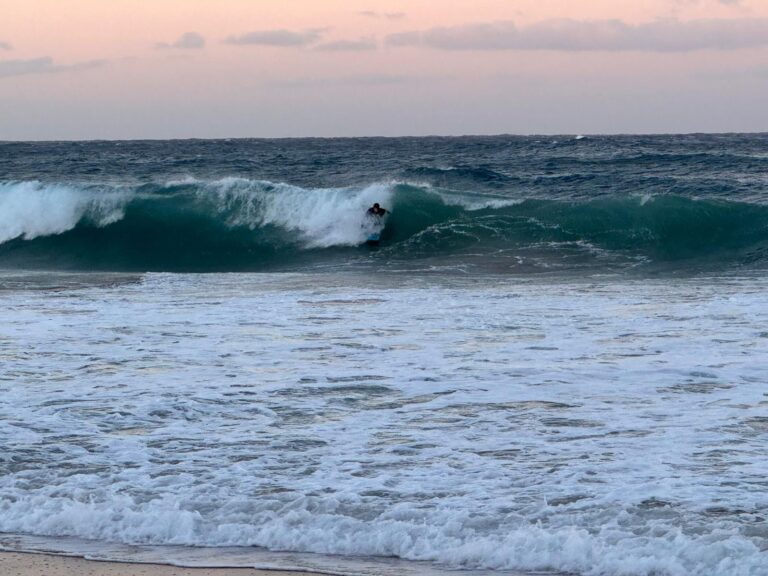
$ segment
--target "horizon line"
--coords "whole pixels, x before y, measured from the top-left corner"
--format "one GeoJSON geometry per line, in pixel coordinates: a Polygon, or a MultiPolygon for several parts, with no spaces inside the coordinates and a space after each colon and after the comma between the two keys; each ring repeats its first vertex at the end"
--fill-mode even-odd
{"type": "Polygon", "coordinates": [[[768,135],[768,130],[757,130],[755,131],[697,131],[675,132],[613,132],[591,133],[586,132],[532,133],[481,133],[447,134],[403,135],[389,136],[383,135],[345,136],[255,136],[183,137],[111,138],[64,138],[42,139],[0,139],[0,144],[29,143],[60,143],[131,142],[205,141],[262,140],[327,140],[398,139],[426,139],[493,138],[507,137],[518,138],[555,138],[560,137],[579,138],[645,136],[691,136],[702,135],[711,136],[724,135],[768,135]]]}

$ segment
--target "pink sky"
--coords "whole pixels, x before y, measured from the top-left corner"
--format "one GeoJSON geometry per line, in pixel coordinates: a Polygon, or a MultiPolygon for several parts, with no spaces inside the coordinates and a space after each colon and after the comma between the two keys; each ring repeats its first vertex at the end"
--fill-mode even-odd
{"type": "Polygon", "coordinates": [[[413,0],[407,1],[293,0],[3,0],[0,9],[0,139],[39,139],[319,136],[431,134],[768,131],[768,0],[413,0]]]}

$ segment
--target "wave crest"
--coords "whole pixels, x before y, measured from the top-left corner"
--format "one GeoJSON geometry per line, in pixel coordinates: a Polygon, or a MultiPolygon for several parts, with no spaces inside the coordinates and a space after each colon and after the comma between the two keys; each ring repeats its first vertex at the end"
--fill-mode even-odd
{"type": "Polygon", "coordinates": [[[29,240],[42,236],[61,234],[76,227],[81,221],[86,220],[101,228],[120,220],[123,216],[128,196],[118,190],[96,192],[89,190],[61,184],[46,184],[36,181],[0,183],[0,244],[19,237],[29,240]]]}
{"type": "Polygon", "coordinates": [[[309,190],[288,184],[235,178],[226,178],[201,185],[196,190],[198,202],[211,205],[215,212],[232,228],[245,227],[252,230],[269,226],[276,227],[296,234],[306,248],[325,248],[335,246],[357,246],[366,240],[365,212],[375,201],[389,206],[392,196],[392,186],[384,184],[372,184],[360,190],[345,188],[330,188],[309,190]]]}
{"type": "Polygon", "coordinates": [[[106,270],[211,271],[258,270],[276,266],[351,265],[388,262],[462,266],[502,273],[593,266],[623,267],[651,263],[679,266],[694,261],[698,267],[753,266],[768,261],[768,206],[716,200],[697,200],[673,195],[638,195],[570,201],[517,198],[478,192],[464,192],[405,183],[375,183],[357,187],[307,189],[289,184],[239,178],[187,180],[137,186],[85,186],[31,182],[0,182],[0,265],[20,267],[57,267],[106,270]],[[376,201],[390,209],[379,252],[359,251],[367,236],[365,210],[376,201]]]}

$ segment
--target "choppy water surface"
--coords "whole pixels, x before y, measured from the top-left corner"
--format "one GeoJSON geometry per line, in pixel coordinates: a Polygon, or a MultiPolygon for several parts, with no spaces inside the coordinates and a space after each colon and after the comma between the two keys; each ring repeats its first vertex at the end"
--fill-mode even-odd
{"type": "Polygon", "coordinates": [[[368,269],[380,272],[447,269],[479,274],[569,273],[580,276],[597,273],[708,272],[765,270],[768,265],[768,154],[768,134],[659,136],[395,138],[204,141],[0,143],[0,268],[181,272],[287,271],[368,269]],[[365,210],[376,201],[390,210],[378,249],[366,250],[365,210]]]}
{"type": "MultiPolygon", "coordinates": [[[[439,568],[546,570],[597,575],[760,575],[768,573],[768,361],[768,281],[760,275],[676,278],[466,276],[391,274],[147,274],[135,276],[7,274],[0,311],[0,532],[146,545],[252,546],[285,551],[422,560],[439,568]]],[[[334,570],[355,572],[340,559],[331,563],[334,570]]],[[[259,563],[236,555],[237,563],[259,563]]]]}

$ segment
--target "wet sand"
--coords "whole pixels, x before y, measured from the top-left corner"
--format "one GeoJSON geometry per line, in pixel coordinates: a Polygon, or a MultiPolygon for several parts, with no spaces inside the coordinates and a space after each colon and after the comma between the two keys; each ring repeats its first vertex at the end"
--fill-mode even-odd
{"type": "Polygon", "coordinates": [[[313,574],[306,572],[277,571],[242,568],[182,568],[173,566],[153,564],[138,564],[87,560],[82,558],[30,553],[0,552],[0,575],[5,576],[307,576],[313,574]]]}

